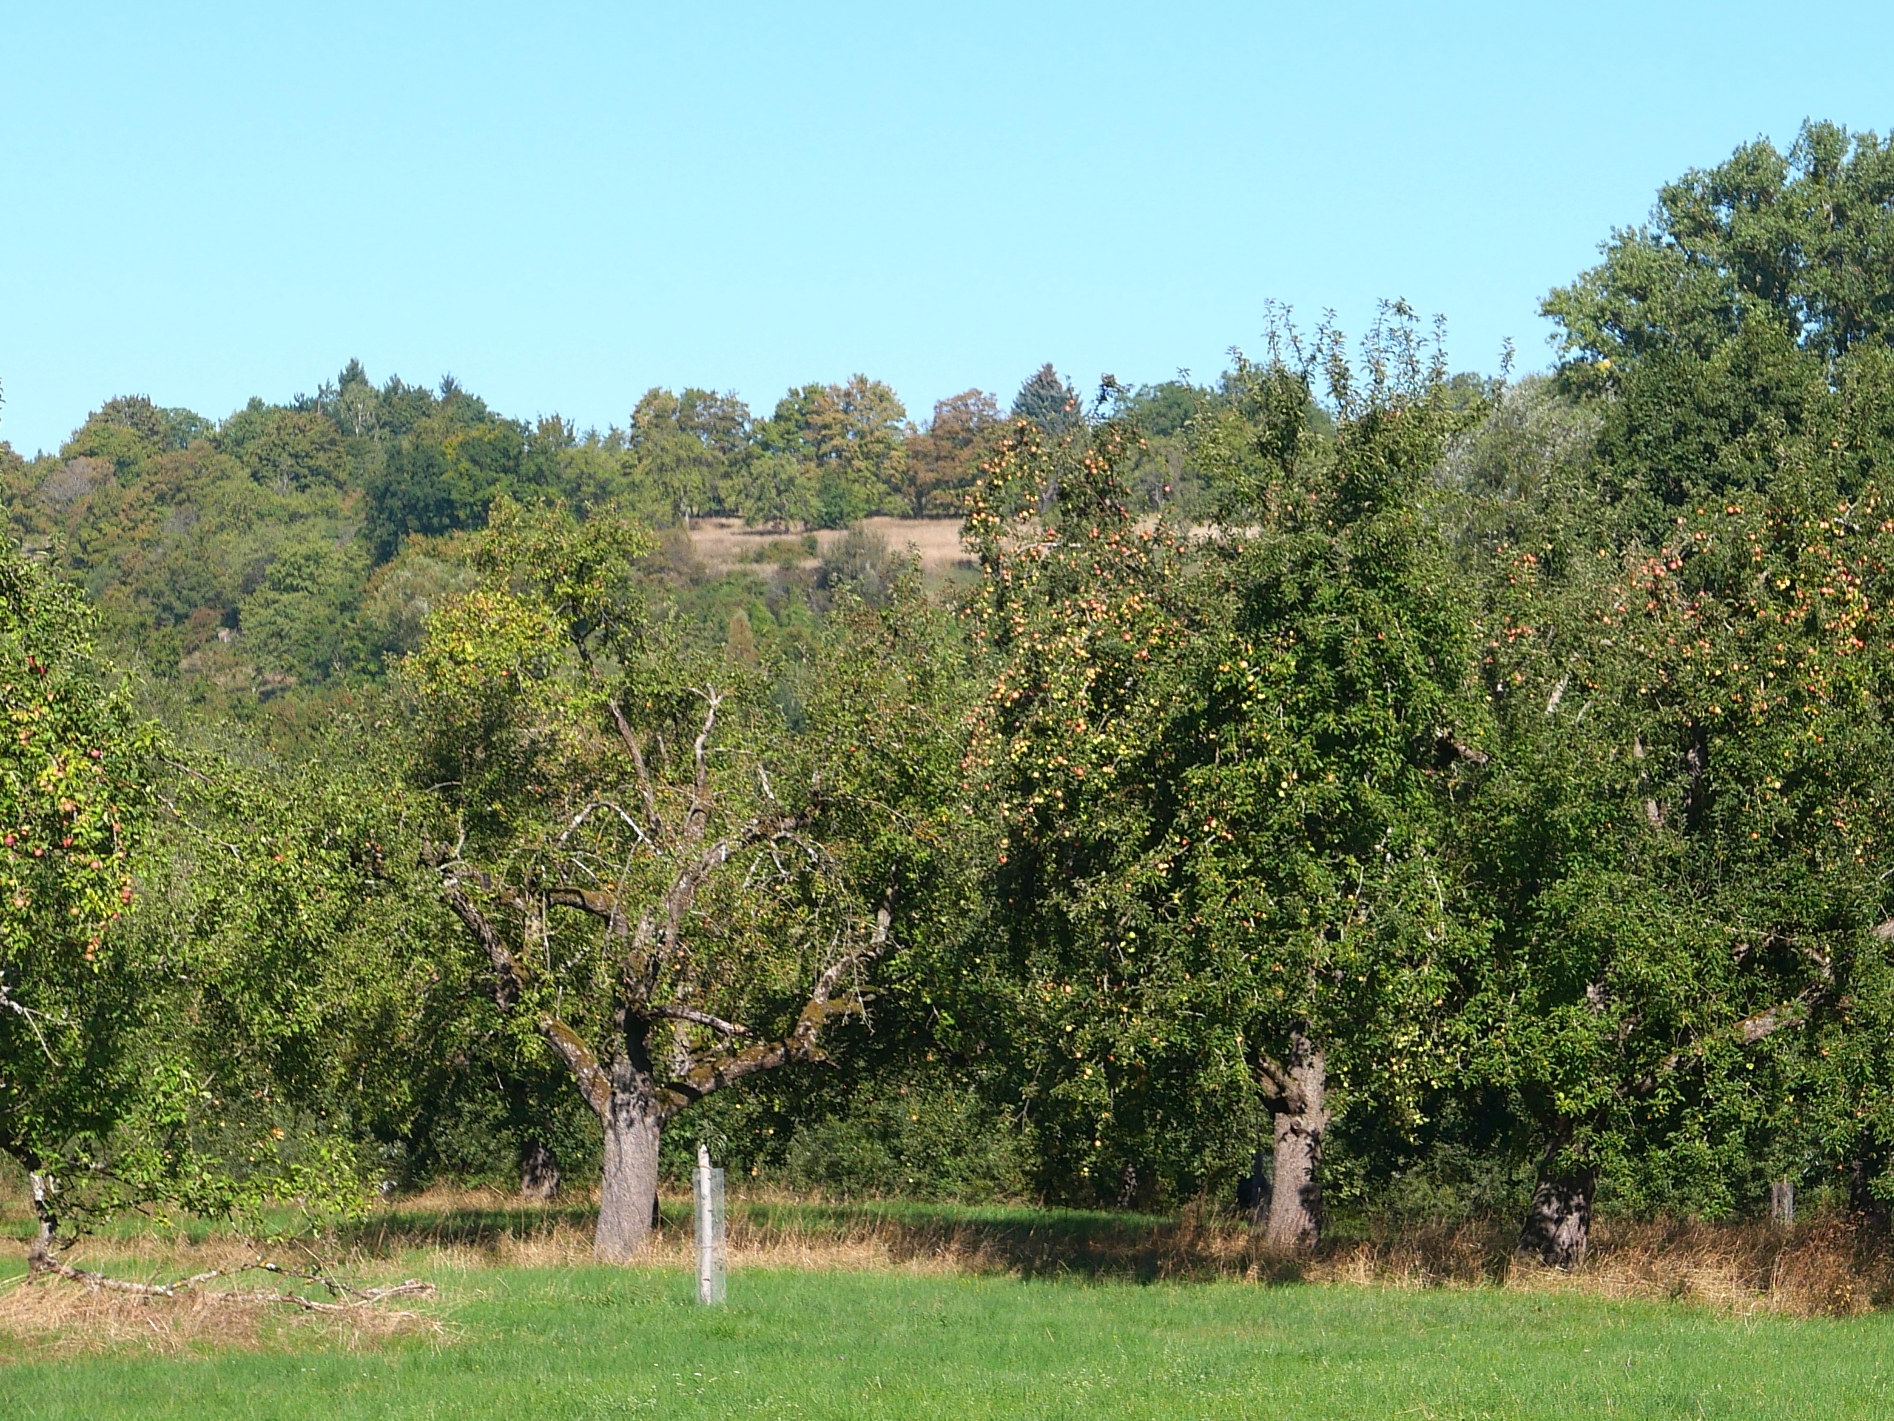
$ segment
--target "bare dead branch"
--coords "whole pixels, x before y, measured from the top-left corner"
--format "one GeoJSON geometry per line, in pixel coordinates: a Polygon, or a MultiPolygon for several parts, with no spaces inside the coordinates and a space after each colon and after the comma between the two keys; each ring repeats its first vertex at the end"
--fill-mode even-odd
{"type": "Polygon", "coordinates": [[[126,1293],[134,1295],[173,1298],[202,1284],[220,1278],[271,1267],[260,1261],[248,1263],[235,1268],[209,1270],[171,1283],[152,1284],[120,1279],[65,1263],[45,1255],[33,1259],[32,1268],[34,1272],[51,1275],[95,1289],[126,1293]]]}
{"type": "Polygon", "coordinates": [[[722,694],[713,687],[706,687],[703,693],[706,701],[706,714],[693,746],[693,762],[695,802],[693,812],[700,806],[707,806],[708,768],[708,747],[722,701],[722,694]]]}
{"type": "Polygon", "coordinates": [[[702,1025],[726,1035],[745,1036],[753,1034],[750,1028],[715,1016],[709,1013],[681,1005],[648,1006],[645,1010],[649,1016],[702,1025]]]}
{"type": "Polygon", "coordinates": [[[693,775],[691,803],[676,837],[680,846],[689,846],[701,841],[707,827],[712,807],[708,774],[709,746],[723,698],[721,693],[713,687],[705,687],[700,693],[706,701],[706,714],[693,744],[693,775]]]}
{"type": "Polygon", "coordinates": [[[639,789],[654,836],[661,835],[663,828],[649,771],[638,739],[616,699],[608,699],[607,704],[621,739],[632,759],[639,789]]]}
{"type": "MultiPolygon", "coordinates": [[[[664,895],[665,926],[663,940],[666,952],[677,952],[681,940],[683,921],[704,881],[741,849],[757,842],[789,837],[799,826],[798,817],[791,815],[774,821],[761,818],[752,819],[734,833],[718,840],[680,871],[664,895]]],[[[694,805],[692,817],[698,812],[694,805]]]]}
{"type": "Polygon", "coordinates": [[[207,785],[213,784],[212,779],[200,771],[186,764],[161,756],[161,763],[172,769],[187,775],[207,785]]]}
{"type": "Polygon", "coordinates": [[[71,1024],[67,1019],[53,1016],[25,1005],[10,995],[4,979],[0,979],[0,1009],[8,1010],[20,1016],[27,1022],[47,1060],[57,1067],[61,1064],[52,1052],[39,1025],[39,1020],[43,1019],[62,1026],[71,1024]]]}
{"type": "Polygon", "coordinates": [[[810,999],[812,1003],[826,1003],[845,974],[862,966],[880,956],[885,949],[890,933],[895,889],[890,883],[877,910],[869,940],[860,950],[840,957],[818,978],[810,999]]]}
{"type": "Polygon", "coordinates": [[[557,842],[562,849],[573,834],[598,810],[608,810],[619,818],[643,842],[652,848],[656,847],[640,825],[618,805],[608,800],[593,800],[584,805],[561,833],[557,842]]]}
{"type": "Polygon", "coordinates": [[[285,1303],[310,1311],[333,1313],[371,1308],[391,1298],[435,1295],[435,1285],[414,1278],[395,1285],[363,1289],[337,1284],[316,1274],[297,1273],[260,1259],[233,1268],[213,1269],[168,1283],[152,1284],[118,1278],[51,1259],[43,1259],[36,1262],[36,1271],[94,1289],[147,1297],[177,1298],[211,1281],[257,1271],[323,1282],[333,1293],[347,1295],[344,1301],[324,1302],[295,1293],[275,1292],[265,1289],[227,1291],[205,1295],[217,1301],[257,1303],[285,1303]]]}
{"type": "MultiPolygon", "coordinates": [[[[224,1301],[258,1303],[282,1303],[313,1312],[335,1314],[370,1309],[391,1298],[411,1296],[434,1296],[436,1289],[432,1283],[412,1279],[396,1285],[360,1291],[356,1297],[344,1302],[325,1302],[294,1293],[276,1293],[265,1290],[243,1292],[235,1291],[210,1295],[224,1301]]],[[[402,1311],[383,1315],[406,1320],[422,1320],[419,1314],[402,1311]]]]}
{"type": "MultiPolygon", "coordinates": [[[[434,1297],[436,1289],[433,1283],[413,1279],[386,1287],[362,1290],[350,1300],[341,1302],[325,1302],[294,1293],[273,1293],[266,1290],[247,1292],[231,1292],[213,1295],[223,1300],[258,1303],[281,1303],[297,1307],[307,1311],[332,1314],[358,1311],[373,1308],[392,1298],[414,1296],[434,1297]]],[[[385,1314],[390,1317],[419,1321],[420,1315],[403,1311],[385,1314]]]]}

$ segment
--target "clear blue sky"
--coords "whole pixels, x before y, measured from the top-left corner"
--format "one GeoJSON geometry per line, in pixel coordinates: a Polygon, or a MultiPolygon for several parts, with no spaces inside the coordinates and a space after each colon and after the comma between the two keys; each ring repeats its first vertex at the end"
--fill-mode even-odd
{"type": "Polygon", "coordinates": [[[0,433],[24,451],[54,446],[103,398],[131,392],[221,417],[253,394],[283,400],[359,356],[373,374],[433,383],[446,371],[511,415],[561,412],[585,425],[620,421],[652,383],[733,388],[765,410],[789,383],[866,371],[895,385],[913,412],[974,383],[1006,394],[1047,358],[1089,387],[1106,370],[1133,382],[1218,371],[1229,345],[1254,345],[1270,297],[1359,330],[1380,296],[1448,315],[1456,366],[1490,369],[1509,334],[1528,368],[1547,360],[1537,298],[1587,265],[1610,226],[1642,219],[1658,183],[1762,133],[1786,143],[1806,115],[1884,131],[1894,122],[1894,6],[1626,3],[737,5],[87,4],[0,6],[0,433]]]}

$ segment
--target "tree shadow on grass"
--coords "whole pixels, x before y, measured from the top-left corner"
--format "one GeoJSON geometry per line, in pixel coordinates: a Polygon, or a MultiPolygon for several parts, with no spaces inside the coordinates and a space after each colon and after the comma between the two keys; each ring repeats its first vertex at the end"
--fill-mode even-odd
{"type": "MultiPolygon", "coordinates": [[[[894,1202],[839,1203],[732,1200],[729,1207],[730,1251],[735,1264],[836,1267],[883,1265],[937,1267],[944,1271],[1002,1273],[1023,1277],[1141,1281],[1230,1277],[1284,1284],[1304,1280],[1304,1260],[1265,1256],[1253,1245],[1246,1223],[1236,1216],[1191,1209],[1175,1217],[1003,1206],[984,1207],[894,1202]]],[[[351,1232],[345,1243],[370,1255],[425,1248],[465,1248],[500,1256],[562,1239],[579,1252],[595,1221],[595,1207],[583,1199],[541,1204],[493,1202],[394,1203],[351,1232]]],[[[690,1200],[673,1198],[661,1203],[661,1227],[649,1261],[667,1263],[691,1247],[690,1200]]]]}

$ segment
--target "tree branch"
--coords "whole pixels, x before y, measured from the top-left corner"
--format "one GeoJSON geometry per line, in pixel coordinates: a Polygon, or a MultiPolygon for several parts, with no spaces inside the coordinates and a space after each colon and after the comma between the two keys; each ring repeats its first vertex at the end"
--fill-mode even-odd
{"type": "Polygon", "coordinates": [[[618,896],[573,886],[561,885],[546,890],[547,902],[553,906],[577,908],[604,920],[610,925],[614,933],[622,932],[625,925],[622,907],[618,896]]]}
{"type": "Polygon", "coordinates": [[[1765,1039],[1784,1027],[1801,1024],[1803,1003],[1799,1000],[1773,1007],[1736,1023],[1733,1033],[1741,1045],[1751,1045],[1765,1039]]]}
{"type": "Polygon", "coordinates": [[[706,714],[693,744],[693,778],[692,801],[678,835],[679,844],[687,846],[701,841],[707,825],[711,808],[708,779],[708,748],[722,701],[722,694],[713,687],[707,687],[702,691],[707,703],[706,714]]]}
{"type": "Polygon", "coordinates": [[[713,687],[707,687],[704,692],[707,704],[705,717],[693,746],[694,786],[696,804],[705,804],[708,779],[708,768],[707,761],[709,740],[714,729],[723,696],[713,687]]]}
{"type": "Polygon", "coordinates": [[[1302,1091],[1290,1074],[1271,1058],[1259,1051],[1255,1061],[1255,1071],[1265,1099],[1276,1113],[1300,1114],[1305,1105],[1302,1091]]]}
{"type": "Polygon", "coordinates": [[[736,832],[721,839],[679,872],[663,898],[665,913],[664,946],[668,952],[676,953],[681,938],[683,922],[702,883],[741,849],[755,843],[784,838],[794,833],[800,822],[796,816],[788,815],[776,820],[752,819],[736,832]]]}
{"type": "Polygon", "coordinates": [[[518,1002],[522,993],[526,974],[498,931],[471,901],[455,876],[442,869],[442,893],[447,905],[463,923],[487,954],[496,978],[494,993],[496,1002],[503,1011],[511,1010],[518,1002]]]}
{"type": "MultiPolygon", "coordinates": [[[[497,929],[468,897],[458,876],[445,864],[441,851],[432,848],[423,855],[441,874],[443,898],[485,951],[496,976],[494,999],[503,1012],[511,1012],[521,999],[528,973],[497,929]]],[[[579,1035],[559,1019],[546,1012],[534,1024],[570,1070],[587,1104],[603,1119],[609,1111],[611,1088],[609,1076],[600,1066],[596,1056],[579,1035]]],[[[532,909],[505,886],[493,890],[489,880],[482,883],[510,905],[532,909]]]]}
{"type": "MultiPolygon", "coordinates": [[[[1803,997],[1771,1007],[1735,1023],[1727,1031],[1741,1047],[1756,1044],[1784,1028],[1805,1024],[1807,1002],[1803,997]]],[[[1641,1098],[1653,1094],[1661,1077],[1677,1068],[1687,1056],[1702,1057],[1702,1047],[1686,1052],[1672,1052],[1630,1086],[1630,1094],[1641,1098]]]]}
{"type": "Polygon", "coordinates": [[[654,790],[642,749],[634,732],[616,699],[607,699],[607,704],[620,737],[633,761],[639,789],[654,835],[661,835],[663,830],[654,790]]]}
{"type": "Polygon", "coordinates": [[[136,1296],[175,1299],[212,1280],[257,1271],[318,1281],[351,1300],[340,1302],[323,1302],[293,1293],[279,1293],[266,1290],[231,1291],[207,1295],[214,1301],[261,1303],[282,1302],[310,1311],[341,1312],[369,1307],[394,1297],[434,1295],[436,1290],[432,1283],[412,1279],[390,1286],[363,1289],[339,1285],[315,1274],[297,1273],[259,1259],[233,1268],[211,1269],[171,1283],[150,1284],[117,1278],[52,1259],[40,1260],[36,1271],[99,1290],[127,1293],[136,1296]]]}
{"type": "Polygon", "coordinates": [[[651,1017],[662,1018],[702,1025],[727,1035],[744,1036],[752,1035],[750,1028],[689,1007],[678,1005],[644,1007],[644,1012],[651,1017]]]}
{"type": "Polygon", "coordinates": [[[664,1118],[669,1118],[690,1104],[746,1076],[788,1064],[826,1059],[819,1042],[821,1032],[832,1018],[862,1014],[864,1007],[858,993],[838,1002],[833,995],[849,971],[877,958],[886,948],[890,934],[895,889],[890,885],[876,914],[870,938],[859,950],[845,954],[819,976],[793,1027],[782,1037],[700,1061],[661,1091],[664,1118]]]}
{"type": "Polygon", "coordinates": [[[577,1033],[563,1021],[549,1014],[543,1014],[536,1023],[537,1028],[571,1072],[583,1097],[602,1121],[609,1117],[612,1088],[610,1076],[600,1064],[596,1055],[577,1033]]]}

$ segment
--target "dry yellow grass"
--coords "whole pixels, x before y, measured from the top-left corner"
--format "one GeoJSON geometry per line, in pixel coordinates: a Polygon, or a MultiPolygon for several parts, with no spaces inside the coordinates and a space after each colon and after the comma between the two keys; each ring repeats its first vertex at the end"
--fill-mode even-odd
{"type": "MultiPolygon", "coordinates": [[[[224,1274],[170,1296],[122,1291],[59,1277],[28,1278],[21,1274],[0,1281],[0,1336],[21,1343],[30,1355],[56,1355],[129,1347],[171,1353],[202,1347],[257,1347],[306,1344],[313,1340],[353,1347],[411,1333],[441,1334],[444,1325],[437,1313],[400,1303],[370,1303],[343,1298],[339,1307],[321,1284],[291,1275],[245,1270],[260,1257],[259,1250],[241,1240],[218,1236],[197,1243],[175,1236],[149,1235],[90,1242],[60,1260],[74,1267],[132,1283],[163,1284],[214,1271],[224,1274]],[[324,1310],[307,1309],[282,1299],[290,1293],[324,1306],[324,1310]]],[[[385,1265],[365,1276],[350,1258],[349,1285],[384,1284],[385,1265]]],[[[293,1268],[309,1260],[278,1255],[284,1266],[293,1268]]]]}
{"type": "MultiPolygon", "coordinates": [[[[445,1335],[446,1325],[439,1316],[406,1307],[365,1306],[332,1313],[315,1313],[258,1298],[248,1290],[200,1289],[174,1297],[125,1294],[58,1279],[14,1279],[0,1285],[0,1337],[18,1344],[19,1354],[40,1357],[131,1348],[169,1354],[204,1348],[255,1348],[320,1344],[356,1347],[411,1333],[445,1335]]],[[[15,1349],[0,1346],[0,1362],[15,1349]]]]}
{"type": "Polygon", "coordinates": [[[1787,1228],[1765,1223],[1708,1223],[1697,1221],[1602,1221],[1594,1229],[1591,1251],[1583,1268],[1569,1273],[1542,1267],[1512,1254],[1513,1227],[1487,1221],[1411,1230],[1384,1239],[1342,1242],[1301,1268],[1311,1281],[1345,1281],[1417,1286],[1488,1286],[1609,1296],[1691,1300],[1737,1314],[1767,1312],[1803,1316],[1865,1313],[1894,1299],[1894,1257],[1886,1232],[1854,1217],[1825,1217],[1787,1228]]]}
{"type": "MultiPolygon", "coordinates": [[[[729,1267],[1165,1278],[1288,1280],[1408,1287],[1489,1287],[1692,1300],[1737,1313],[1765,1311],[1807,1316],[1858,1313],[1894,1301],[1894,1244],[1883,1230],[1855,1217],[1826,1215],[1801,1224],[1599,1221],[1588,1263],[1574,1274],[1544,1268],[1513,1255],[1516,1224],[1503,1219],[1414,1226],[1368,1238],[1336,1238],[1311,1258],[1275,1258],[1260,1250],[1244,1222],[1220,1211],[1189,1209],[1171,1220],[1105,1219],[1088,1228],[1080,1216],[1035,1216],[1027,1211],[976,1211],[851,1207],[762,1195],[732,1203],[729,1229],[729,1267]]],[[[571,1266],[590,1262],[590,1233],[583,1200],[536,1211],[512,1196],[478,1191],[439,1191],[403,1202],[404,1229],[362,1239],[370,1252],[419,1245],[446,1267],[571,1266]],[[431,1236],[424,1218],[432,1213],[444,1227],[477,1211],[501,1211],[519,1223],[450,1239],[431,1236]]],[[[693,1253],[685,1197],[667,1200],[667,1221],[646,1255],[655,1266],[689,1267],[693,1253]]]]}
{"type": "MultiPolygon", "coordinates": [[[[694,555],[712,571],[727,571],[736,566],[770,560],[773,548],[798,544],[802,535],[744,525],[739,519],[699,519],[691,525],[690,539],[694,555]]],[[[883,538],[897,555],[911,550],[919,557],[923,573],[931,579],[940,577],[969,559],[959,540],[961,523],[957,518],[921,519],[874,517],[863,520],[862,528],[883,538]]],[[[825,552],[846,534],[840,530],[821,530],[814,534],[819,552],[825,552]]],[[[818,558],[806,556],[798,560],[812,566],[818,558]]]]}

